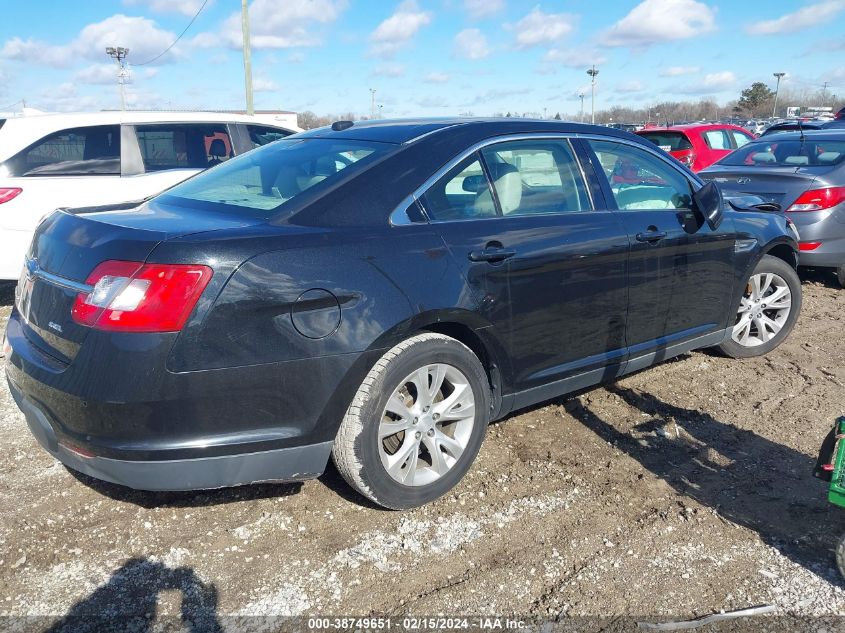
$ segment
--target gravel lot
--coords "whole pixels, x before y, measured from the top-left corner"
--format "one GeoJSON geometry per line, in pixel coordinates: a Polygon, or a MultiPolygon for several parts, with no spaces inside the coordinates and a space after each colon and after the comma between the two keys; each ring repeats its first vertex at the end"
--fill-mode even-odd
{"type": "MultiPolygon", "coordinates": [[[[518,413],[492,427],[472,472],[452,494],[424,508],[404,513],[382,511],[353,496],[334,471],[302,485],[266,485],[195,494],[143,494],[72,474],[37,447],[3,382],[0,392],[0,616],[48,616],[47,625],[67,614],[190,616],[206,628],[228,615],[353,614],[515,614],[545,618],[567,615],[644,616],[664,621],[769,603],[792,617],[845,614],[845,594],[831,557],[836,540],[845,529],[844,515],[825,501],[826,486],[810,476],[818,446],[836,416],[845,414],[845,345],[843,311],[845,293],[829,275],[806,273],[804,313],[790,339],[767,358],[739,361],[696,352],[606,386],[518,413]]],[[[10,314],[12,287],[0,285],[0,325],[10,314]]]]}

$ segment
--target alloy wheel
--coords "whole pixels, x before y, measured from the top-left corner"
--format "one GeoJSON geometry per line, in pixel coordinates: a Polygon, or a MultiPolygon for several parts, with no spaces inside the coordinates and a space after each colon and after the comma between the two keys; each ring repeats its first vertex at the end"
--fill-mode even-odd
{"type": "Polygon", "coordinates": [[[791,312],[792,296],[787,282],[776,273],[758,273],[750,278],[740,303],[732,333],[732,340],[745,347],[755,347],[767,343],[779,333],[786,323],[791,312]]]}

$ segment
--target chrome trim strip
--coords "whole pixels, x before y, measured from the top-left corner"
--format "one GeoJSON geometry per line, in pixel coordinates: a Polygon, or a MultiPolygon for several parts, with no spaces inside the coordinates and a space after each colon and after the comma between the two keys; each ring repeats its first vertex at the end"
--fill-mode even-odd
{"type": "Polygon", "coordinates": [[[40,268],[36,259],[26,259],[25,263],[28,276],[38,278],[54,285],[81,293],[89,294],[93,289],[93,286],[69,280],[41,269],[40,268]]]}
{"type": "MultiPolygon", "coordinates": [[[[425,191],[456,165],[472,154],[488,146],[504,142],[528,140],[569,140],[575,138],[620,143],[641,149],[653,155],[677,171],[688,180],[692,177],[692,181],[700,187],[704,185],[703,181],[691,172],[685,172],[680,164],[673,164],[673,159],[655,146],[654,150],[643,143],[636,142],[620,137],[574,132],[563,132],[561,133],[537,133],[511,134],[488,138],[478,142],[459,153],[440,168],[411,194],[402,200],[389,216],[391,226],[397,226],[413,224],[404,212],[413,202],[418,201],[425,191]],[[400,214],[406,215],[404,220],[400,214]]],[[[424,205],[419,205],[429,222],[433,222],[425,212],[424,205]]],[[[579,163],[577,153],[571,148],[579,163]]],[[[441,128],[436,131],[440,131],[447,128],[441,128]]]]}
{"type": "Polygon", "coordinates": [[[461,125],[465,125],[465,123],[457,123],[438,128],[419,135],[403,142],[402,143],[403,146],[411,144],[419,140],[427,137],[434,134],[457,127],[461,125]]]}

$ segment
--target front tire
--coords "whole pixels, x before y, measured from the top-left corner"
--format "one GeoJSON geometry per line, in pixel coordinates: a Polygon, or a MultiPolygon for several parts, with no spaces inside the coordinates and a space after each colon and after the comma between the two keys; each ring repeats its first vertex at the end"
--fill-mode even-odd
{"type": "Polygon", "coordinates": [[[345,480],[363,496],[378,504],[391,509],[408,509],[428,503],[444,494],[456,485],[469,469],[479,450],[489,421],[490,403],[490,386],[482,364],[470,349],[455,339],[435,333],[425,333],[407,339],[386,352],[366,376],[343,419],[332,449],[334,463],[345,480]]]}
{"type": "Polygon", "coordinates": [[[717,347],[721,352],[732,358],[745,358],[765,355],[781,344],[791,332],[800,313],[802,302],[802,291],[800,279],[794,269],[781,259],[765,254],[755,268],[743,289],[742,299],[737,313],[730,339],[717,347]]]}

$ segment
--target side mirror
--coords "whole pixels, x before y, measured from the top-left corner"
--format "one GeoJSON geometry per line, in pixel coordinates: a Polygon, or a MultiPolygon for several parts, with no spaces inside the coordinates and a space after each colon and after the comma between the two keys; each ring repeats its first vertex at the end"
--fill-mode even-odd
{"type": "Polygon", "coordinates": [[[713,182],[709,182],[693,194],[693,200],[696,208],[703,216],[709,227],[713,230],[717,230],[721,223],[723,218],[723,205],[721,193],[717,186],[713,182]]]}

